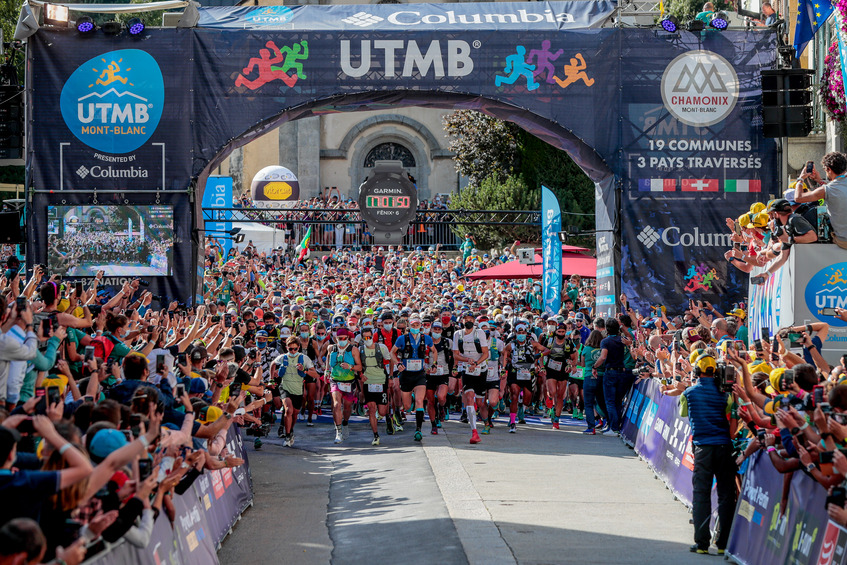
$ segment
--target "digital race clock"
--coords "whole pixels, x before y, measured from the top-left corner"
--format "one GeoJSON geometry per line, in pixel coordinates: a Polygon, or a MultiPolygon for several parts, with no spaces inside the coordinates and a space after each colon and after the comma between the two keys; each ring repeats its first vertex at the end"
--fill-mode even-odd
{"type": "Polygon", "coordinates": [[[416,213],[418,204],[417,189],[410,180],[400,161],[377,161],[372,173],[360,189],[358,202],[362,218],[368,225],[374,236],[375,243],[383,245],[400,243],[416,213]]]}

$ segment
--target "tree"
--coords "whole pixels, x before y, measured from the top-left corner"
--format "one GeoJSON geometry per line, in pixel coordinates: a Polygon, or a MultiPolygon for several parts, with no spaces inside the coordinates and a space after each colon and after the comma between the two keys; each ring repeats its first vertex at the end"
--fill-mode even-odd
{"type": "Polygon", "coordinates": [[[448,147],[456,154],[455,160],[457,172],[470,179],[471,185],[477,185],[484,179],[493,175],[496,180],[503,181],[514,172],[518,158],[518,137],[521,131],[517,126],[472,110],[458,110],[445,117],[444,121],[446,133],[452,138],[448,147]]]}
{"type": "MultiPolygon", "coordinates": [[[[668,13],[677,17],[682,22],[686,22],[694,18],[695,15],[702,11],[703,6],[707,0],[671,0],[668,6],[668,13]]],[[[723,10],[732,10],[735,3],[725,0],[710,0],[714,6],[716,11],[723,10]]]]}
{"type": "MultiPolygon", "coordinates": [[[[594,184],[572,160],[567,153],[548,144],[511,123],[502,121],[472,110],[459,110],[445,117],[445,130],[451,138],[450,147],[455,153],[456,170],[470,179],[469,185],[451,200],[451,208],[490,210],[540,210],[540,187],[544,185],[551,189],[558,198],[563,214],[563,228],[575,226],[581,229],[591,229],[594,225],[594,184]]],[[[516,239],[526,242],[540,242],[540,230],[537,226],[497,227],[474,226],[471,230],[459,225],[454,230],[457,234],[472,233],[482,247],[510,243],[516,239]]]]}

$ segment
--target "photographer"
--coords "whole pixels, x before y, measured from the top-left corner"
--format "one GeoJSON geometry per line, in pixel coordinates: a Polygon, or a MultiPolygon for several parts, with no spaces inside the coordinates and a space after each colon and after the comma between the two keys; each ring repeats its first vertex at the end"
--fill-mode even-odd
{"type": "MultiPolygon", "coordinates": [[[[693,517],[695,532],[694,536],[695,544],[691,546],[690,551],[701,554],[708,554],[710,542],[709,520],[712,512],[711,503],[711,489],[713,480],[717,482],[718,500],[718,521],[716,525],[716,543],[718,554],[723,554],[727,544],[736,504],[736,492],[735,479],[736,469],[728,419],[728,398],[715,374],[718,368],[713,349],[693,351],[690,358],[697,383],[683,391],[680,403],[681,417],[689,416],[694,450],[693,491],[693,517]]],[[[734,368],[721,365],[721,371],[731,370],[734,374],[734,368]]]]}

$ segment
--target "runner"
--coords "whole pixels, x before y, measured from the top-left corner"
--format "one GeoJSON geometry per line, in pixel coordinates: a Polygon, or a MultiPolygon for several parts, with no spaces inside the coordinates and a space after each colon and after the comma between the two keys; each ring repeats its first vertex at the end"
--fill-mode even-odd
{"type": "Polygon", "coordinates": [[[492,427],[494,415],[501,401],[501,373],[499,363],[500,354],[505,348],[505,344],[498,336],[497,332],[492,331],[489,321],[485,321],[480,324],[480,329],[484,332],[489,344],[489,357],[487,362],[486,391],[486,398],[483,403],[486,413],[484,420],[483,434],[489,434],[492,427]]]}
{"type": "Polygon", "coordinates": [[[557,325],[554,334],[544,341],[550,352],[546,357],[546,372],[548,393],[554,404],[553,408],[554,412],[551,419],[553,428],[559,429],[559,423],[571,373],[575,370],[576,348],[572,340],[568,338],[566,331],[566,324],[562,323],[557,325]]]}
{"type": "Polygon", "coordinates": [[[350,331],[345,328],[340,328],[336,333],[336,345],[329,345],[325,377],[331,381],[330,389],[332,397],[333,418],[336,429],[335,444],[340,443],[349,437],[349,420],[352,409],[352,403],[358,399],[354,390],[356,383],[356,375],[362,368],[358,349],[353,346],[351,342],[353,336],[350,331]]]}
{"type": "Polygon", "coordinates": [[[408,411],[411,407],[413,394],[415,403],[416,431],[414,437],[415,441],[422,441],[422,435],[421,430],[424,419],[424,401],[426,394],[426,370],[435,363],[435,350],[430,336],[422,335],[421,330],[422,323],[420,316],[413,314],[409,319],[409,334],[398,337],[391,351],[391,359],[399,374],[399,382],[404,410],[408,411]]]}
{"type": "MultiPolygon", "coordinates": [[[[392,435],[395,431],[404,431],[401,423],[404,418],[401,416],[402,408],[402,401],[399,388],[399,383],[397,379],[396,366],[392,366],[395,368],[389,375],[389,410],[386,417],[388,422],[387,434],[392,435]]],[[[392,349],[396,340],[402,333],[394,326],[394,317],[389,308],[381,314],[380,319],[382,328],[376,331],[375,342],[384,344],[390,351],[392,349]]]]}
{"type": "Polygon", "coordinates": [[[286,340],[287,353],[279,355],[273,362],[271,372],[278,374],[281,382],[280,389],[280,395],[283,407],[284,445],[289,447],[293,446],[294,440],[293,430],[298,412],[303,408],[304,378],[317,379],[318,375],[310,358],[302,353],[299,339],[292,336],[286,340]]]}
{"type": "Polygon", "coordinates": [[[462,379],[462,387],[463,401],[472,433],[470,443],[475,444],[481,441],[477,428],[476,410],[479,403],[483,420],[487,418],[487,406],[481,401],[485,398],[487,387],[487,363],[489,356],[488,340],[485,334],[481,329],[475,328],[474,315],[468,310],[463,313],[463,328],[454,335],[453,350],[453,355],[458,367],[458,372],[462,379]]]}
{"type": "MultiPolygon", "coordinates": [[[[382,343],[374,343],[373,337],[374,331],[371,327],[364,327],[361,334],[363,344],[359,349],[360,357],[363,367],[362,378],[365,400],[367,405],[369,421],[374,435],[371,445],[380,446],[380,440],[377,427],[377,414],[382,417],[386,416],[388,404],[388,384],[386,364],[391,358],[388,348],[382,343]]],[[[386,419],[388,430],[391,426],[390,419],[386,419]]]]}
{"type": "Polygon", "coordinates": [[[510,391],[510,415],[509,432],[515,434],[519,400],[527,409],[531,406],[535,374],[538,369],[538,354],[547,355],[550,351],[538,342],[529,338],[529,329],[526,323],[521,322],[516,325],[514,340],[508,342],[503,353],[503,364],[508,372],[507,381],[510,391]]]}
{"type": "Polygon", "coordinates": [[[441,419],[448,411],[446,406],[448,385],[453,371],[454,363],[451,342],[443,337],[443,330],[442,323],[437,320],[431,323],[431,336],[436,353],[436,359],[427,376],[426,394],[427,406],[432,427],[431,434],[436,436],[441,425],[441,419]]]}

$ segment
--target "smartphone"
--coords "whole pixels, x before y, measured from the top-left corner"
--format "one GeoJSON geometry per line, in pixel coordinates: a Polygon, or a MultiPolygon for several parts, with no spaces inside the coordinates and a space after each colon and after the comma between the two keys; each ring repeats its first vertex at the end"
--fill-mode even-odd
{"type": "Polygon", "coordinates": [[[156,357],[156,373],[161,373],[165,368],[165,356],[162,354],[158,354],[156,357]]]}
{"type": "Polygon", "coordinates": [[[231,314],[227,313],[224,316],[224,324],[225,328],[231,328],[232,326],[232,318],[231,314]]]}
{"type": "Polygon", "coordinates": [[[24,296],[19,296],[16,300],[16,309],[18,312],[22,312],[26,310],[27,308],[27,300],[24,296]]]}
{"type": "Polygon", "coordinates": [[[834,486],[831,490],[826,499],[826,505],[828,508],[829,504],[836,504],[839,508],[843,508],[847,499],[847,489],[843,486],[834,486]]]}
{"type": "Polygon", "coordinates": [[[211,321],[212,323],[216,323],[220,322],[221,318],[222,317],[218,315],[214,315],[212,316],[211,317],[211,321]]]}
{"type": "Polygon", "coordinates": [[[133,315],[135,311],[135,309],[130,308],[125,311],[124,314],[128,319],[132,318],[133,315]]]}
{"type": "Polygon", "coordinates": [[[52,330],[54,331],[58,329],[59,325],[57,314],[57,313],[54,312],[49,315],[50,323],[51,321],[52,330]]]}
{"type": "Polygon", "coordinates": [[[229,395],[231,398],[239,395],[242,389],[242,383],[238,382],[234,382],[230,385],[229,392],[230,390],[229,395]]]}
{"type": "Polygon", "coordinates": [[[42,334],[44,337],[48,337],[50,334],[52,326],[51,322],[49,318],[45,318],[41,320],[42,334]]]}
{"type": "Polygon", "coordinates": [[[177,398],[181,398],[185,393],[185,385],[182,383],[180,383],[176,385],[175,390],[175,397],[177,398]]]}
{"type": "Polygon", "coordinates": [[[834,451],[822,451],[819,456],[819,464],[821,472],[826,475],[831,475],[833,471],[833,465],[832,467],[834,451]]]}
{"type": "Polygon", "coordinates": [[[46,392],[49,405],[60,403],[61,401],[61,395],[60,390],[58,386],[51,386],[46,388],[46,392]]]}
{"type": "Polygon", "coordinates": [[[761,327],[761,340],[765,342],[770,343],[770,332],[768,327],[761,327]]]}
{"type": "Polygon", "coordinates": [[[93,346],[86,346],[84,350],[84,362],[88,362],[94,359],[95,349],[93,346]]]}
{"type": "Polygon", "coordinates": [[[147,479],[150,475],[152,471],[152,462],[148,459],[143,459],[138,462],[139,477],[139,481],[143,481],[147,479]]]}
{"type": "Polygon", "coordinates": [[[177,356],[177,363],[180,365],[185,365],[187,361],[187,354],[184,352],[179,352],[177,356]]]}
{"type": "Polygon", "coordinates": [[[824,390],[822,385],[815,385],[812,392],[814,404],[816,406],[820,406],[824,401],[824,390]]]}
{"type": "Polygon", "coordinates": [[[131,430],[125,429],[126,430],[121,430],[124,435],[129,443],[133,442],[134,440],[133,432],[131,430]]]}
{"type": "Polygon", "coordinates": [[[161,482],[165,479],[167,475],[173,468],[175,461],[174,457],[168,456],[164,456],[160,464],[157,477],[157,481],[161,482]]]}
{"type": "Polygon", "coordinates": [[[767,431],[763,429],[757,429],[756,433],[758,441],[760,441],[763,445],[764,443],[767,435],[767,431]]]}
{"type": "MultiPolygon", "coordinates": [[[[739,222],[735,220],[734,225],[734,231],[736,235],[740,236],[742,235],[741,226],[739,222]]],[[[735,242],[736,244],[739,242],[735,242]]]]}
{"type": "Polygon", "coordinates": [[[755,351],[759,354],[763,353],[762,340],[758,339],[754,340],[754,347],[755,351]]]}
{"type": "Polygon", "coordinates": [[[274,291],[273,294],[274,297],[280,297],[282,296],[282,292],[280,291],[274,291]]]}
{"type": "Polygon", "coordinates": [[[819,311],[821,315],[826,316],[833,316],[833,317],[837,316],[836,309],[834,308],[823,308],[819,311]]]}
{"type": "Polygon", "coordinates": [[[83,285],[81,281],[77,281],[75,284],[75,293],[76,297],[81,297],[83,294],[83,285]]]}
{"type": "Polygon", "coordinates": [[[812,173],[814,170],[814,162],[809,160],[806,164],[805,168],[805,172],[808,174],[812,173]]]}
{"type": "Polygon", "coordinates": [[[140,434],[140,425],[142,420],[140,414],[131,414],[129,419],[129,423],[130,429],[135,437],[138,437],[140,434]]]}

